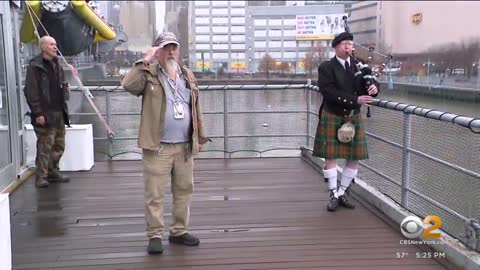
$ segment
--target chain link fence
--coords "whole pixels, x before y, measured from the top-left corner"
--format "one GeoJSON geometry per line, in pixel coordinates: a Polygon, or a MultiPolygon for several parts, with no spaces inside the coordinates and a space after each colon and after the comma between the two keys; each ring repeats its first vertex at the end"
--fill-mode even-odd
{"type": "MultiPolygon", "coordinates": [[[[366,119],[364,109],[362,113],[365,119],[370,159],[362,161],[358,177],[418,216],[436,215],[443,219],[442,229],[458,239],[462,239],[465,221],[471,218],[480,218],[480,137],[480,119],[476,119],[384,100],[376,100],[371,109],[371,117],[366,119]]],[[[198,158],[236,158],[300,156],[302,147],[312,150],[322,96],[314,85],[244,85],[202,86],[200,97],[204,113],[207,135],[214,141],[205,147],[198,158]]],[[[138,128],[140,121],[141,99],[126,92],[119,87],[89,87],[98,108],[116,134],[113,139],[108,139],[106,130],[80,91],[73,90],[70,101],[73,123],[80,124],[92,123],[94,132],[95,160],[141,159],[141,151],[137,148],[138,128]]],[[[344,160],[338,163],[343,167],[344,160]]]]}
{"type": "MultiPolygon", "coordinates": [[[[377,100],[371,108],[371,118],[365,118],[366,112],[362,109],[362,115],[366,121],[366,127],[369,159],[361,162],[361,168],[358,177],[410,211],[421,217],[436,215],[442,218],[443,222],[442,229],[454,237],[466,241],[463,237],[465,230],[465,222],[471,218],[480,219],[480,139],[480,119],[476,119],[399,103],[382,100],[377,100]]],[[[310,145],[313,144],[316,126],[318,122],[318,110],[321,104],[322,96],[318,91],[312,91],[311,118],[311,128],[309,129],[310,145]]],[[[343,161],[338,163],[342,167],[346,164],[343,161]]]]}

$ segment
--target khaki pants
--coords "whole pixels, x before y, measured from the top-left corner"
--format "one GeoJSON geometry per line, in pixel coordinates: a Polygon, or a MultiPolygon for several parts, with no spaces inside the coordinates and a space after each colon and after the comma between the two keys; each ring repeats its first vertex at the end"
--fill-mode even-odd
{"type": "Polygon", "coordinates": [[[170,235],[177,236],[186,233],[190,215],[189,211],[193,190],[193,157],[189,156],[188,144],[183,143],[177,144],[162,144],[162,151],[153,151],[144,149],[142,154],[144,167],[145,193],[145,202],[146,220],[147,226],[146,231],[148,239],[155,238],[162,238],[165,229],[164,218],[164,198],[168,182],[171,178],[171,191],[173,195],[173,210],[172,214],[173,222],[170,227],[170,235]]]}

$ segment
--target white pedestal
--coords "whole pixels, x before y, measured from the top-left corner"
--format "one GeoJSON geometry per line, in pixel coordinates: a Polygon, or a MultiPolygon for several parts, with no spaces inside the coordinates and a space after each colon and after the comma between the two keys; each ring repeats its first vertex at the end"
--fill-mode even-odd
{"type": "Polygon", "coordinates": [[[9,200],[8,194],[0,194],[0,270],[12,270],[11,249],[11,242],[10,223],[9,200]]]}
{"type": "MultiPolygon", "coordinates": [[[[91,124],[87,124],[85,125],[71,125],[71,128],[66,127],[65,147],[65,151],[60,161],[59,166],[61,171],[82,171],[89,170],[93,167],[94,163],[93,129],[91,124]]],[[[27,166],[35,166],[36,150],[36,143],[37,139],[31,123],[24,126],[26,129],[24,134],[27,145],[27,166]]]]}

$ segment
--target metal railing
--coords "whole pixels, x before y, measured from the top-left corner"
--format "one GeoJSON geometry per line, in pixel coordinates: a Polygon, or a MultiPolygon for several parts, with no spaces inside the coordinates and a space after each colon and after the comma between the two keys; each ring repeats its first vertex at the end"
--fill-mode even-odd
{"type": "MultiPolygon", "coordinates": [[[[480,119],[457,115],[384,100],[375,100],[371,109],[373,117],[365,119],[366,131],[369,148],[369,159],[361,161],[360,178],[409,210],[421,216],[436,215],[442,217],[444,224],[442,228],[457,239],[462,239],[465,223],[472,218],[480,219],[480,134],[480,119]]],[[[207,135],[214,140],[199,154],[201,158],[223,158],[279,156],[300,156],[302,147],[312,150],[318,121],[318,112],[322,97],[316,86],[298,84],[294,85],[216,85],[202,86],[200,98],[205,116],[207,135]]],[[[140,152],[136,144],[140,116],[141,99],[126,92],[120,87],[89,87],[101,112],[117,135],[112,139],[108,138],[104,129],[89,105],[75,89],[71,96],[72,123],[93,123],[96,154],[96,159],[141,159],[140,152]]]]}

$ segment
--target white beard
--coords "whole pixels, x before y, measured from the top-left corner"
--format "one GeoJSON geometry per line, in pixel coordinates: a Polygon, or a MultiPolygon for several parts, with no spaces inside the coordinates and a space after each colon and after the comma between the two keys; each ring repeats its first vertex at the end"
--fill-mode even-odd
{"type": "Polygon", "coordinates": [[[165,63],[165,68],[168,74],[175,74],[177,71],[178,67],[177,62],[173,59],[168,59],[165,63]]]}

